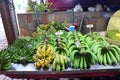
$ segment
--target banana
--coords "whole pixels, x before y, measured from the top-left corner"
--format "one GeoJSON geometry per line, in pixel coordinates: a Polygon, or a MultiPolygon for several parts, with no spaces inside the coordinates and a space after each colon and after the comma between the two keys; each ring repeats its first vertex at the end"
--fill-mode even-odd
{"type": "Polygon", "coordinates": [[[59,64],[57,64],[56,67],[56,71],[60,71],[61,69],[59,64]]]}
{"type": "Polygon", "coordinates": [[[60,64],[60,55],[58,53],[56,56],[55,62],[56,60],[56,64],[60,64]]]}
{"type": "Polygon", "coordinates": [[[73,36],[73,32],[69,31],[71,32],[68,32],[67,37],[68,38],[71,36],[73,36]]]}
{"type": "Polygon", "coordinates": [[[58,58],[55,58],[52,65],[52,70],[55,70],[56,68],[57,63],[56,65],[56,59],[58,58]]]}
{"type": "Polygon", "coordinates": [[[68,41],[73,40],[75,40],[75,37],[73,36],[69,36],[68,39],[68,41]]]}
{"type": "Polygon", "coordinates": [[[96,45],[92,51],[96,54],[97,54],[99,48],[102,48],[102,45],[96,45]]]}
{"type": "Polygon", "coordinates": [[[79,53],[79,51],[77,50],[73,50],[70,55],[70,58],[73,62],[74,60],[74,58],[77,53],[79,53]]]}
{"type": "Polygon", "coordinates": [[[75,42],[73,40],[69,40],[71,41],[68,41],[67,47],[68,49],[73,45],[75,45],[75,42]]]}
{"type": "Polygon", "coordinates": [[[99,63],[100,61],[100,60],[102,56],[101,57],[102,48],[98,48],[97,54],[96,55],[98,59],[99,63]]]}
{"type": "Polygon", "coordinates": [[[94,50],[94,47],[97,45],[101,45],[100,42],[98,42],[94,43],[91,47],[91,50],[94,50]]]}
{"type": "Polygon", "coordinates": [[[93,40],[89,42],[88,45],[91,49],[91,47],[92,45],[98,41],[95,40],[93,40]]]}
{"type": "Polygon", "coordinates": [[[120,57],[118,52],[117,52],[116,48],[112,47],[110,51],[111,51],[119,63],[120,60],[120,57]]]}
{"type": "Polygon", "coordinates": [[[79,65],[79,60],[78,56],[75,56],[74,63],[74,68],[78,69],[79,65]]]}
{"type": "Polygon", "coordinates": [[[111,45],[112,48],[115,48],[119,55],[120,57],[120,48],[116,45],[111,45]]]}
{"type": "Polygon", "coordinates": [[[80,57],[81,59],[80,60],[80,64],[79,62],[80,66],[80,69],[83,69],[83,63],[84,65],[83,58],[84,57],[80,57]]]}
{"type": "Polygon", "coordinates": [[[104,37],[102,36],[97,36],[95,39],[98,41],[106,41],[104,37]]]}
{"type": "Polygon", "coordinates": [[[101,65],[103,62],[103,55],[102,53],[99,57],[99,61],[101,65]]]}
{"type": "Polygon", "coordinates": [[[40,58],[44,57],[44,53],[40,53],[42,52],[37,50],[36,55],[37,55],[39,59],[40,58]]]}
{"type": "Polygon", "coordinates": [[[113,63],[116,64],[118,63],[117,60],[111,51],[109,50],[108,52],[113,63]]]}
{"type": "Polygon", "coordinates": [[[112,61],[108,52],[106,54],[107,63],[110,65],[112,64],[112,61]]]}
{"type": "Polygon", "coordinates": [[[87,63],[85,57],[83,57],[83,66],[86,71],[87,68],[87,63]]]}
{"type": "Polygon", "coordinates": [[[73,50],[77,50],[77,46],[74,45],[70,47],[68,51],[69,51],[70,54],[73,50]]]}
{"type": "Polygon", "coordinates": [[[97,57],[96,56],[92,51],[87,49],[86,51],[88,55],[89,54],[92,56],[93,60],[97,61],[97,57]]]}
{"type": "Polygon", "coordinates": [[[107,65],[107,60],[106,56],[107,58],[107,53],[104,53],[103,56],[103,64],[106,65],[107,65]]]}
{"type": "Polygon", "coordinates": [[[37,61],[38,60],[37,55],[34,55],[33,58],[34,61],[37,61]]]}
{"type": "Polygon", "coordinates": [[[62,53],[63,51],[64,55],[69,56],[69,53],[67,49],[65,48],[63,48],[62,53]]]}
{"type": "Polygon", "coordinates": [[[3,71],[4,70],[8,70],[12,68],[12,66],[11,62],[8,62],[8,63],[2,66],[3,71]]]}
{"type": "Polygon", "coordinates": [[[88,36],[87,36],[85,40],[85,41],[88,45],[92,40],[92,38],[88,36]]]}
{"type": "Polygon", "coordinates": [[[34,65],[34,67],[35,65],[37,69],[40,69],[41,68],[41,64],[40,66],[39,62],[35,62],[34,65]]]}
{"type": "Polygon", "coordinates": [[[65,64],[63,56],[65,55],[59,55],[60,57],[60,64],[63,65],[65,64]]]}
{"type": "Polygon", "coordinates": [[[92,64],[91,60],[90,55],[86,55],[85,57],[87,66],[87,68],[90,68],[91,64],[92,64]]]}

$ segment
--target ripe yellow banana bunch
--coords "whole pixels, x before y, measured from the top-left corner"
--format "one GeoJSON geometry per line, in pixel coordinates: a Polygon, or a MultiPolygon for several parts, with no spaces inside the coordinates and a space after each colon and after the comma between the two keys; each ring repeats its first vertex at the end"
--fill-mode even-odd
{"type": "Polygon", "coordinates": [[[51,63],[55,56],[54,47],[53,49],[52,45],[48,44],[44,45],[42,45],[38,47],[36,54],[33,56],[33,60],[35,61],[34,65],[35,65],[37,69],[44,68],[49,68],[50,63],[51,63]]]}

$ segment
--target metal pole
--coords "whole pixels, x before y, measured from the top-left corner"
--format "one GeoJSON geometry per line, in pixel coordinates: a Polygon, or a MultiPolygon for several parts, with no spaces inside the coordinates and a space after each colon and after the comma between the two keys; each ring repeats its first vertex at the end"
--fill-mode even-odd
{"type": "Polygon", "coordinates": [[[9,8],[11,19],[11,21],[12,23],[15,36],[16,40],[20,34],[19,28],[18,25],[17,16],[15,10],[15,8],[13,0],[8,0],[9,8]]]}

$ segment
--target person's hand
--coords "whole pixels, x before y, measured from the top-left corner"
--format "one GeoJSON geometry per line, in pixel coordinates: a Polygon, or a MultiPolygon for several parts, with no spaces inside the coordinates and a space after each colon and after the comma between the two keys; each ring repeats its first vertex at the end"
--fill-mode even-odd
{"type": "Polygon", "coordinates": [[[0,75],[0,80],[13,80],[9,77],[4,75],[0,75]]]}

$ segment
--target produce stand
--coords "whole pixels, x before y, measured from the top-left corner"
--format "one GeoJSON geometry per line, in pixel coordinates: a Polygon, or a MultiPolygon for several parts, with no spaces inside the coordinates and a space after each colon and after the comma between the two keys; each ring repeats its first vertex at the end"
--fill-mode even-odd
{"type": "Polygon", "coordinates": [[[13,66],[11,70],[7,71],[0,71],[0,74],[3,74],[8,76],[12,78],[30,78],[28,79],[32,78],[36,79],[43,78],[52,78],[56,79],[61,78],[79,78],[94,77],[101,77],[105,76],[109,77],[113,77],[119,74],[120,74],[120,65],[113,66],[105,65],[107,66],[96,64],[97,65],[92,65],[90,69],[85,70],[73,69],[69,68],[64,71],[52,71],[51,69],[51,65],[49,69],[45,70],[36,70],[33,64],[32,63],[24,66],[20,64],[13,64],[13,66]]]}

